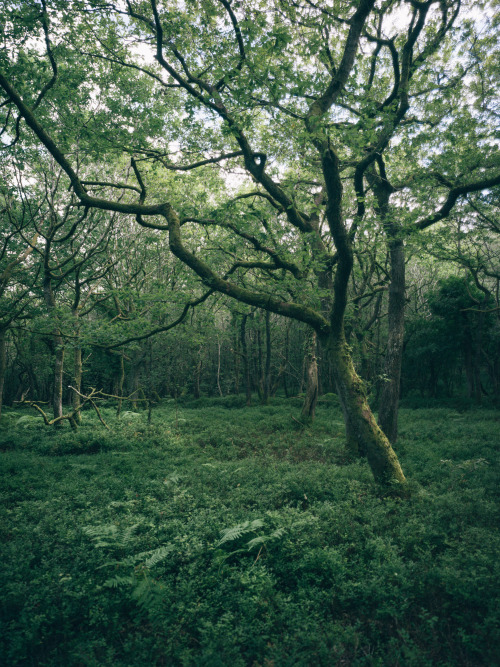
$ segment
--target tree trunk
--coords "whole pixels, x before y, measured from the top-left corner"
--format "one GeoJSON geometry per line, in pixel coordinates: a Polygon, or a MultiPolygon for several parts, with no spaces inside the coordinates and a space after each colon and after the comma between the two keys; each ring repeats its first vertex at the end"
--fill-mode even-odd
{"type": "Polygon", "coordinates": [[[234,361],[234,393],[239,396],[240,390],[240,358],[239,343],[238,332],[236,328],[236,324],[233,317],[232,325],[234,326],[233,333],[233,339],[234,361]]]}
{"type": "Polygon", "coordinates": [[[405,262],[404,245],[402,239],[392,239],[389,245],[390,249],[391,279],[389,290],[388,327],[388,337],[383,380],[379,402],[379,425],[393,445],[396,441],[398,433],[398,408],[400,392],[401,371],[404,334],[405,284],[405,262]]]}
{"type": "Polygon", "coordinates": [[[271,337],[270,316],[270,312],[266,310],[265,315],[266,350],[266,355],[263,382],[263,388],[262,405],[268,405],[271,386],[271,337]]]}
{"type": "Polygon", "coordinates": [[[194,385],[194,398],[196,399],[200,398],[201,394],[201,376],[203,364],[202,354],[202,347],[200,346],[198,350],[198,361],[196,367],[194,385]]]}
{"type": "Polygon", "coordinates": [[[375,481],[383,485],[394,484],[405,484],[406,480],[396,455],[389,441],[377,424],[368,404],[363,384],[355,371],[344,335],[336,337],[332,335],[324,342],[324,346],[327,350],[332,360],[333,373],[339,397],[345,417],[359,445],[365,452],[375,481]]]}
{"type": "Polygon", "coordinates": [[[216,375],[217,382],[217,386],[218,392],[221,398],[223,394],[220,383],[221,360],[221,345],[219,337],[217,337],[217,377],[216,375]]]}
{"type": "Polygon", "coordinates": [[[476,334],[475,347],[475,351],[473,363],[474,380],[475,390],[475,400],[479,405],[482,401],[481,369],[482,331],[483,333],[484,313],[482,309],[479,314],[476,334]]]}
{"type": "MultiPolygon", "coordinates": [[[[53,397],[52,405],[54,418],[62,417],[63,413],[63,405],[62,401],[63,397],[63,381],[64,359],[64,352],[65,354],[63,339],[59,334],[55,334],[53,337],[55,348],[55,353],[54,372],[53,376],[54,380],[53,397]]],[[[60,425],[62,422],[58,422],[60,425]]]]}
{"type": "Polygon", "coordinates": [[[142,354],[140,358],[136,357],[131,360],[130,368],[127,380],[127,385],[128,387],[127,392],[131,399],[131,406],[132,410],[137,411],[138,407],[137,399],[139,398],[139,393],[140,385],[139,381],[141,366],[144,359],[142,354]]]}
{"type": "Polygon", "coordinates": [[[260,316],[259,318],[259,325],[256,333],[257,335],[257,364],[256,368],[257,386],[257,391],[259,400],[262,404],[264,396],[264,371],[263,356],[262,337],[260,327],[260,316]]]}
{"type": "Polygon", "coordinates": [[[0,418],[2,413],[3,397],[4,384],[5,380],[6,368],[6,329],[1,327],[0,332],[0,418]]]}
{"type": "MultiPolygon", "coordinates": [[[[74,386],[77,391],[81,393],[82,383],[82,352],[81,347],[77,346],[74,350],[74,386]]],[[[75,419],[77,423],[81,423],[81,416],[80,412],[81,400],[80,396],[77,392],[73,392],[72,406],[75,411],[75,419]]]]}
{"type": "Polygon", "coordinates": [[[289,324],[286,328],[285,343],[285,356],[284,363],[283,384],[284,392],[286,398],[289,398],[289,394],[287,382],[287,378],[289,359],[289,324]]]}
{"type": "MultiPolygon", "coordinates": [[[[116,390],[116,394],[120,397],[123,395],[123,390],[125,378],[125,372],[124,355],[123,350],[120,356],[120,374],[117,379],[116,390]]],[[[118,400],[116,416],[119,417],[121,412],[122,406],[122,399],[120,398],[118,400]]]]}
{"type": "Polygon", "coordinates": [[[306,352],[306,392],[304,402],[301,413],[302,417],[313,421],[315,417],[315,411],[318,395],[318,368],[316,351],[317,339],[316,331],[312,331],[310,335],[308,343],[308,348],[306,352]]]}
{"type": "MultiPolygon", "coordinates": [[[[54,418],[58,418],[62,416],[63,412],[62,400],[63,394],[63,379],[64,357],[64,342],[56,320],[54,322],[54,328],[51,340],[51,346],[55,358],[54,363],[53,378],[54,384],[52,398],[52,405],[54,418]]],[[[52,286],[52,280],[50,272],[47,268],[44,278],[43,287],[45,300],[49,314],[54,317],[56,306],[55,296],[52,286]]],[[[57,427],[62,425],[62,421],[56,423],[57,427]]]]}
{"type": "Polygon", "coordinates": [[[251,406],[251,385],[250,368],[248,354],[248,348],[246,338],[246,324],[248,315],[243,315],[240,328],[240,339],[242,351],[243,367],[244,378],[246,397],[246,405],[251,406]]]}

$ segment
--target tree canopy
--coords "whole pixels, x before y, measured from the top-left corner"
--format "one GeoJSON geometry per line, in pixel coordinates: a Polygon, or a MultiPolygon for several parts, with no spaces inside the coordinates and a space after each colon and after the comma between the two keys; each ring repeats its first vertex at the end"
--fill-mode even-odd
{"type": "MultiPolygon", "coordinates": [[[[417,247],[443,220],[483,229],[491,217],[500,177],[498,111],[498,25],[494,2],[360,0],[356,3],[339,1],[182,0],[101,2],[100,0],[1,2],[3,25],[0,71],[3,152],[8,156],[4,172],[11,178],[15,163],[22,172],[23,188],[36,181],[37,162],[50,160],[58,165],[66,192],[56,207],[71,206],[77,226],[94,211],[102,211],[102,230],[117,216],[119,229],[130,218],[152,231],[147,240],[163,248],[165,266],[171,266],[171,253],[199,279],[193,302],[214,293],[312,326],[330,359],[347,426],[379,481],[405,482],[395,454],[371,413],[363,384],[354,369],[345,333],[346,310],[353,291],[357,306],[390,284],[388,376],[399,386],[403,332],[405,244],[417,247]],[[167,232],[169,252],[164,245],[162,232],[167,232]]],[[[380,422],[391,439],[394,428],[394,412],[380,422]]],[[[185,294],[193,299],[192,278],[185,277],[185,294]]],[[[472,269],[491,276],[493,271],[477,264],[472,269]]],[[[488,223],[490,233],[497,234],[496,222],[488,223]]],[[[397,391],[384,402],[397,403],[397,391]]]]}

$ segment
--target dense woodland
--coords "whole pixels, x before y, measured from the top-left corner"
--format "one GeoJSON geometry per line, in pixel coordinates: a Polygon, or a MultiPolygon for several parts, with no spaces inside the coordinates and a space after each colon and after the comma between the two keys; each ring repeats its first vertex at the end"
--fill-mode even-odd
{"type": "MultiPolygon", "coordinates": [[[[175,431],[165,430],[164,441],[173,457],[182,424],[205,426],[178,412],[208,405],[232,407],[243,425],[252,415],[273,425],[273,407],[282,411],[292,438],[327,465],[368,466],[377,489],[408,499],[431,474],[405,458],[410,432],[399,425],[400,407],[494,410],[500,398],[500,142],[498,1],[435,0],[0,0],[0,415],[13,434],[5,450],[32,447],[39,456],[101,453],[119,444],[90,438],[90,431],[110,428],[131,442],[148,431],[156,448],[161,420],[175,420],[175,431]],[[332,461],[318,452],[320,442],[332,442],[332,461]],[[145,425],[129,432],[127,418],[145,425]]],[[[392,654],[385,644],[371,663],[346,649],[344,664],[433,664],[442,654],[392,654]]],[[[227,664],[174,652],[141,659],[132,664],[227,664]]],[[[481,648],[455,648],[451,664],[481,664],[481,648]]],[[[237,538],[265,528],[234,514],[237,538]]],[[[471,470],[491,463],[480,451],[462,453],[471,470]]],[[[333,664],[328,650],[324,662],[278,657],[276,664],[333,664]]],[[[248,424],[254,455],[267,436],[248,424]]],[[[215,440],[202,438],[193,426],[185,440],[215,447],[215,440]]],[[[271,664],[259,650],[236,664],[271,664]]],[[[26,664],[37,664],[40,654],[24,645],[26,664]]],[[[116,532],[113,548],[125,550],[125,536],[116,532]]],[[[102,656],[73,664],[108,664],[102,656]]],[[[59,664],[50,650],[42,664],[59,664]]],[[[278,520],[269,540],[282,536],[278,520]]],[[[282,445],[293,461],[293,445],[282,445]]]]}
{"type": "Polygon", "coordinates": [[[350,448],[366,455],[377,481],[404,484],[405,478],[390,443],[396,441],[399,389],[433,395],[466,389],[476,400],[498,391],[497,297],[498,293],[496,186],[499,182],[496,29],[493,8],[434,2],[338,4],[234,2],[149,3],[53,2],[5,3],[1,84],[4,96],[3,169],[2,379],[9,400],[51,400],[56,424],[63,420],[63,403],[71,400],[79,418],[79,405],[88,390],[156,396],[182,392],[246,392],[248,403],[256,389],[264,403],[275,391],[300,392],[309,377],[304,413],[312,417],[318,392],[335,390],[340,396],[350,448]],[[379,428],[372,413],[363,380],[373,387],[379,402],[379,428]]]}

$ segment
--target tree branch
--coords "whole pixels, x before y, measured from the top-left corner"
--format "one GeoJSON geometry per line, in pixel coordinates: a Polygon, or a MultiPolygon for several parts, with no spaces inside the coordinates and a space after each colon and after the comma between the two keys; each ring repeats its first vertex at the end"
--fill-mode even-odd
{"type": "Polygon", "coordinates": [[[459,198],[470,193],[488,189],[500,185],[500,174],[493,177],[472,183],[454,187],[449,191],[447,199],[441,208],[436,212],[415,223],[415,227],[420,230],[426,229],[449,215],[455,204],[459,198]]]}

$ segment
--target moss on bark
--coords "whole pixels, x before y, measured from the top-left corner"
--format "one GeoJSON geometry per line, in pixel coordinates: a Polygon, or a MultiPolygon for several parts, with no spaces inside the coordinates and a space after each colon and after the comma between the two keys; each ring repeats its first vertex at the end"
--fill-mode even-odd
{"type": "Polygon", "coordinates": [[[348,346],[343,337],[336,339],[332,336],[328,342],[327,348],[332,360],[333,371],[338,393],[351,436],[357,440],[358,450],[365,453],[373,475],[376,482],[385,486],[390,485],[406,485],[406,480],[397,457],[389,441],[378,425],[368,403],[363,383],[354,369],[348,346]]]}

